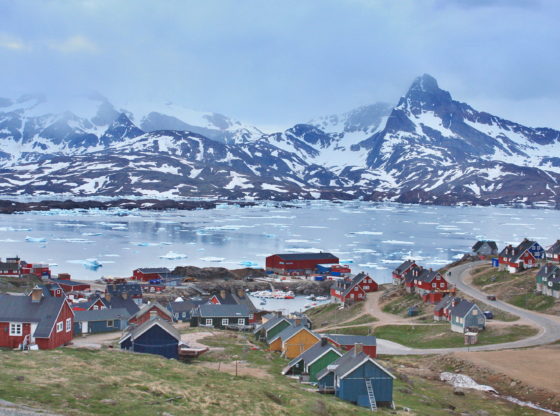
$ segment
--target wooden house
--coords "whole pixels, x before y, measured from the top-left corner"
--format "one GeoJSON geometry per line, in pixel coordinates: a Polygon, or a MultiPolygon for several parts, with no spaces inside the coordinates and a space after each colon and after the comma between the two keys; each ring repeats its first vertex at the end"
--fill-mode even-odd
{"type": "Polygon", "coordinates": [[[292,359],[298,356],[320,341],[320,337],[303,325],[298,326],[290,326],[285,329],[274,337],[268,341],[270,350],[281,352],[283,356],[289,359],[292,359]]]}
{"type": "Polygon", "coordinates": [[[556,298],[560,298],[560,266],[547,263],[540,269],[536,276],[536,290],[542,293],[543,295],[552,296],[556,298]]]}
{"type": "Polygon", "coordinates": [[[449,308],[449,320],[451,324],[451,330],[455,332],[464,333],[468,331],[480,331],[485,328],[486,318],[482,310],[476,304],[464,299],[456,298],[453,299],[449,308]]]}
{"type": "Polygon", "coordinates": [[[362,351],[370,357],[375,358],[376,356],[376,337],[372,335],[362,336],[356,335],[334,334],[325,334],[324,337],[328,339],[331,344],[335,346],[339,349],[346,351],[353,349],[356,344],[362,345],[362,351]]]}
{"type": "Polygon", "coordinates": [[[415,292],[421,295],[429,294],[432,292],[442,292],[448,290],[448,284],[446,280],[439,272],[428,269],[420,268],[413,271],[414,276],[413,279],[413,283],[415,288],[415,292]]]}
{"type": "Polygon", "coordinates": [[[546,256],[547,260],[553,261],[556,262],[560,262],[560,240],[558,240],[546,250],[546,256]]]}
{"type": "Polygon", "coordinates": [[[546,257],[544,249],[536,242],[526,239],[524,239],[516,248],[511,245],[506,246],[499,254],[499,265],[501,270],[505,270],[514,273],[527,269],[537,267],[537,261],[546,257]]]}
{"type": "Polygon", "coordinates": [[[146,353],[160,355],[166,358],[178,359],[178,353],[181,336],[178,330],[169,322],[158,317],[153,318],[138,325],[130,325],[125,331],[119,342],[121,349],[141,353],[146,353]]]}
{"type": "Polygon", "coordinates": [[[161,279],[161,275],[166,275],[172,272],[167,268],[138,268],[133,271],[132,279],[145,282],[149,282],[151,280],[156,280],[161,279]]]}
{"type": "Polygon", "coordinates": [[[378,291],[378,284],[368,275],[364,273],[359,273],[351,279],[350,278],[337,280],[331,287],[330,292],[331,296],[335,298],[338,302],[345,303],[351,301],[361,301],[365,300],[367,293],[378,291]]]}
{"type": "Polygon", "coordinates": [[[258,339],[268,341],[273,338],[285,329],[293,324],[291,320],[281,315],[275,315],[270,319],[269,319],[264,323],[256,327],[253,332],[257,337],[258,339]]]}
{"type": "Polygon", "coordinates": [[[204,304],[192,310],[191,315],[191,327],[201,326],[210,327],[221,329],[225,329],[229,327],[242,328],[249,328],[249,318],[250,312],[246,305],[226,305],[204,304]]]}
{"type": "Polygon", "coordinates": [[[266,270],[278,274],[295,274],[299,275],[308,274],[312,274],[316,269],[319,264],[339,264],[339,259],[330,253],[318,252],[320,253],[300,253],[278,254],[271,255],[266,258],[266,270]]]}
{"type": "Polygon", "coordinates": [[[171,322],[173,321],[173,317],[170,311],[157,302],[151,302],[145,305],[144,305],[133,315],[129,318],[128,323],[133,324],[139,325],[157,316],[162,319],[171,322]]]}
{"type": "Polygon", "coordinates": [[[124,330],[128,325],[128,319],[130,315],[126,309],[111,309],[106,308],[102,309],[92,310],[75,311],[74,330],[74,334],[78,335],[100,333],[120,331],[124,330]]]}
{"type": "Polygon", "coordinates": [[[489,256],[498,254],[498,248],[496,242],[492,241],[480,240],[475,243],[472,247],[471,254],[479,256],[489,256]]]}
{"type": "Polygon", "coordinates": [[[315,382],[317,381],[316,375],[330,364],[343,355],[328,342],[327,338],[321,338],[320,342],[318,342],[310,348],[292,360],[282,371],[282,375],[301,375],[304,381],[315,382]]]}
{"type": "Polygon", "coordinates": [[[452,302],[455,297],[451,295],[446,295],[435,305],[434,309],[434,313],[433,319],[436,321],[440,321],[449,320],[449,312],[452,302]]]}
{"type": "Polygon", "coordinates": [[[393,382],[396,377],[387,370],[371,357],[361,351],[361,347],[358,343],[352,350],[348,352],[317,374],[319,390],[328,393],[333,393],[339,398],[373,410],[380,406],[393,407],[393,382]]]}
{"type": "Polygon", "coordinates": [[[87,298],[83,298],[76,302],[76,300],[71,306],[74,311],[79,311],[98,310],[107,309],[107,305],[105,303],[103,298],[98,294],[96,294],[86,299],[87,298]]]}
{"type": "Polygon", "coordinates": [[[73,330],[74,314],[65,297],[44,296],[42,287],[36,286],[27,296],[0,295],[0,347],[9,348],[27,347],[35,345],[40,349],[50,349],[69,344],[73,338],[73,330]]]}
{"type": "Polygon", "coordinates": [[[69,279],[50,278],[50,281],[58,284],[66,293],[83,291],[87,291],[91,289],[91,285],[87,283],[74,281],[69,279]]]}
{"type": "Polygon", "coordinates": [[[401,264],[395,269],[393,270],[392,275],[392,283],[395,285],[402,285],[404,282],[405,275],[414,268],[418,268],[414,260],[407,260],[401,264]]]}
{"type": "Polygon", "coordinates": [[[191,311],[199,306],[208,302],[208,299],[204,298],[197,299],[175,300],[174,302],[170,302],[167,306],[168,309],[171,313],[175,322],[190,322],[191,316],[191,311]]]}

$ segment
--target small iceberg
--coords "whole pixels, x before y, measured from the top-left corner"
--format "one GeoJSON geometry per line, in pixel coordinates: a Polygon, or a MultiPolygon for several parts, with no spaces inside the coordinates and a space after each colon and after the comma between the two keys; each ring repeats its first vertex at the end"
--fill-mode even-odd
{"type": "Polygon", "coordinates": [[[258,263],[257,263],[250,261],[243,261],[238,264],[247,267],[254,267],[258,266],[258,263]]]}
{"type": "Polygon", "coordinates": [[[70,260],[66,261],[69,263],[76,264],[82,264],[86,269],[95,271],[104,266],[96,259],[92,258],[91,259],[79,260],[70,260]]]}
{"type": "Polygon", "coordinates": [[[43,243],[47,242],[47,239],[45,238],[40,237],[36,238],[37,237],[31,237],[27,236],[25,239],[26,242],[37,243],[43,243]]]}
{"type": "Polygon", "coordinates": [[[101,236],[104,234],[97,232],[86,232],[82,233],[82,236],[101,236]]]}
{"type": "Polygon", "coordinates": [[[221,262],[225,260],[225,258],[218,257],[214,257],[211,256],[207,257],[200,258],[200,260],[208,262],[221,262]]]}
{"type": "Polygon", "coordinates": [[[176,260],[183,259],[187,258],[187,255],[173,252],[174,251],[169,251],[167,254],[159,256],[160,259],[172,260],[176,260]]]}

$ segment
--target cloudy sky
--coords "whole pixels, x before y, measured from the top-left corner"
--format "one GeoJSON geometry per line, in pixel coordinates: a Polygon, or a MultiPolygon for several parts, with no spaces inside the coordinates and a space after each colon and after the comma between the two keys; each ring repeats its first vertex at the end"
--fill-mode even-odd
{"type": "Polygon", "coordinates": [[[13,96],[26,92],[42,92],[63,97],[77,92],[97,91],[118,102],[132,101],[169,100],[194,109],[215,111],[270,128],[283,127],[320,115],[346,111],[354,107],[378,101],[396,102],[417,75],[429,72],[456,98],[483,110],[533,126],[560,127],[560,0],[284,0],[280,1],[244,0],[129,0],[59,0],[0,0],[0,96],[13,96]]]}

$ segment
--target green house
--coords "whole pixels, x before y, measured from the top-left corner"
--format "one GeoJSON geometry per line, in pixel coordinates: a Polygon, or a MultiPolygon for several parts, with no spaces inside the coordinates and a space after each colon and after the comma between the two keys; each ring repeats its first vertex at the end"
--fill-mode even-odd
{"type": "Polygon", "coordinates": [[[254,334],[261,340],[268,341],[275,337],[278,334],[288,327],[292,325],[292,323],[289,319],[282,316],[278,316],[269,320],[263,324],[259,326],[254,330],[254,334]]]}
{"type": "Polygon", "coordinates": [[[317,382],[317,374],[322,370],[342,356],[340,352],[328,342],[326,338],[322,338],[319,342],[297,357],[292,360],[282,371],[282,374],[287,375],[299,375],[308,376],[308,381],[313,382],[317,382]]]}

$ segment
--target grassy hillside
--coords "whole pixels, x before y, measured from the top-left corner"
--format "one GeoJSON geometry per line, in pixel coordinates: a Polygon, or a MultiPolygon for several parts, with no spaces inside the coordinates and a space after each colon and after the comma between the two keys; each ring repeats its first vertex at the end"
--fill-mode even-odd
{"type": "Polygon", "coordinates": [[[32,275],[28,275],[20,278],[16,277],[0,277],[0,293],[12,292],[21,293],[25,292],[30,289],[36,284],[41,284],[41,278],[32,275]]]}
{"type": "Polygon", "coordinates": [[[560,300],[552,297],[535,293],[536,283],[535,278],[538,268],[527,270],[523,272],[514,274],[503,271],[499,271],[494,268],[485,267],[474,270],[474,277],[472,281],[473,285],[488,293],[495,294],[499,299],[517,306],[523,308],[556,315],[560,315],[560,300]]]}
{"type": "MultiPolygon", "coordinates": [[[[230,415],[284,415],[289,416],[368,415],[369,411],[326,395],[317,394],[312,387],[280,375],[280,369],[288,362],[277,354],[261,349],[251,349],[253,340],[245,334],[224,331],[203,340],[216,349],[189,364],[154,356],[134,354],[113,350],[97,350],[65,349],[27,353],[0,350],[0,398],[69,415],[173,415],[212,415],[226,413],[230,415]],[[238,375],[235,377],[235,364],[238,360],[238,375]]],[[[517,415],[539,415],[536,411],[522,409],[514,405],[490,398],[487,394],[468,391],[465,396],[454,395],[452,387],[433,378],[410,373],[418,364],[395,365],[386,360],[378,360],[396,375],[394,397],[398,411],[383,409],[378,414],[421,415],[475,414],[480,409],[494,416],[517,415]]]]}
{"type": "Polygon", "coordinates": [[[364,303],[362,302],[357,302],[352,305],[341,309],[341,305],[337,303],[331,303],[313,308],[309,309],[305,313],[312,321],[314,328],[319,328],[327,326],[332,326],[350,320],[355,317],[357,317],[363,313],[364,303]]]}

